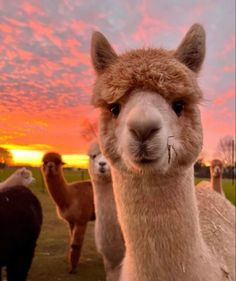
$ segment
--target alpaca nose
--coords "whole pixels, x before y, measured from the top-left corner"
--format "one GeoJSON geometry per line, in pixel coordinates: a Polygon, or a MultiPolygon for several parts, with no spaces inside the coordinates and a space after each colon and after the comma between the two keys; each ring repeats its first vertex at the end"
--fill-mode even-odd
{"type": "Polygon", "coordinates": [[[49,169],[53,168],[53,163],[49,162],[47,165],[47,166],[49,169]]]}
{"type": "Polygon", "coordinates": [[[220,169],[217,165],[215,168],[215,173],[220,173],[220,169]]]}
{"type": "Polygon", "coordinates": [[[153,137],[158,134],[162,127],[162,119],[159,113],[154,111],[150,112],[150,114],[145,113],[143,115],[141,110],[135,110],[137,111],[133,112],[128,120],[127,126],[130,133],[135,139],[141,142],[145,142],[153,137]]]}
{"type": "Polygon", "coordinates": [[[147,140],[152,138],[153,137],[159,132],[160,128],[154,124],[153,123],[153,127],[151,124],[145,127],[138,127],[132,126],[134,127],[129,127],[129,130],[130,132],[134,137],[135,138],[140,141],[143,142],[147,140]]]}
{"type": "Polygon", "coordinates": [[[102,168],[103,167],[106,165],[106,162],[99,162],[99,164],[102,168]]]}
{"type": "Polygon", "coordinates": [[[131,111],[128,118],[127,123],[128,130],[133,137],[133,138],[142,143],[148,140],[149,140],[158,134],[162,127],[162,117],[159,111],[153,107],[152,106],[148,106],[144,108],[144,106],[138,106],[131,111]]]}

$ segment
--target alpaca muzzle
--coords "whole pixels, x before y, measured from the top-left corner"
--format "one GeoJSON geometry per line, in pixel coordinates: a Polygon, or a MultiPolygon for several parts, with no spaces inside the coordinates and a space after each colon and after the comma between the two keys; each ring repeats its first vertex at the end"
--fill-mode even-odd
{"type": "Polygon", "coordinates": [[[213,176],[215,177],[219,177],[221,174],[221,170],[219,166],[215,166],[213,170],[213,176]]]}

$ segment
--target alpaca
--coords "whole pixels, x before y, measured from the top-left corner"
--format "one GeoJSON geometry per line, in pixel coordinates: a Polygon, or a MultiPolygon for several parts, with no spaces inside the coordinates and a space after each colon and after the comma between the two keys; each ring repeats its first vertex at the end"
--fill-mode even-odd
{"type": "Polygon", "coordinates": [[[67,183],[63,173],[63,162],[60,154],[53,152],[49,152],[44,155],[43,160],[42,172],[45,184],[52,199],[56,205],[58,216],[68,223],[70,231],[70,242],[69,265],[69,273],[75,273],[76,271],[80,256],[85,233],[88,222],[95,219],[93,197],[92,185],[90,181],[67,183]]]}
{"type": "Polygon", "coordinates": [[[96,142],[91,145],[88,153],[90,158],[89,163],[89,172],[93,187],[96,216],[95,229],[95,239],[97,248],[99,252],[103,257],[104,265],[106,273],[106,281],[118,281],[119,279],[121,264],[125,251],[124,242],[117,217],[116,206],[115,206],[110,168],[106,159],[101,153],[98,143],[96,142]]]}
{"type": "Polygon", "coordinates": [[[197,187],[202,188],[210,188],[213,190],[214,190],[224,196],[225,196],[224,193],[222,185],[223,166],[223,165],[222,161],[218,159],[215,159],[211,161],[210,172],[211,181],[202,181],[197,184],[197,187]]]}
{"type": "Polygon", "coordinates": [[[99,144],[102,152],[111,165],[114,195],[118,216],[126,247],[126,253],[123,261],[120,281],[218,281],[235,280],[235,207],[220,194],[205,189],[195,189],[194,182],[193,165],[202,149],[202,127],[198,105],[203,96],[196,79],[204,60],[205,52],[205,31],[201,25],[195,23],[187,33],[178,48],[172,51],[161,49],[144,49],[132,50],[118,56],[106,38],[99,32],[95,32],[92,37],[91,48],[92,61],[97,77],[93,88],[92,104],[100,109],[99,144]]]}
{"type": "Polygon", "coordinates": [[[22,185],[27,187],[29,185],[36,180],[34,178],[32,175],[32,172],[29,170],[23,167],[23,168],[18,169],[3,182],[0,183],[0,189],[6,187],[18,185],[22,185]]]}
{"type": "Polygon", "coordinates": [[[1,267],[6,267],[8,281],[26,281],[29,269],[30,269],[36,245],[36,242],[40,233],[42,222],[42,209],[39,201],[35,195],[30,190],[24,186],[10,186],[0,190],[0,268],[0,281],[1,279],[1,267]]]}

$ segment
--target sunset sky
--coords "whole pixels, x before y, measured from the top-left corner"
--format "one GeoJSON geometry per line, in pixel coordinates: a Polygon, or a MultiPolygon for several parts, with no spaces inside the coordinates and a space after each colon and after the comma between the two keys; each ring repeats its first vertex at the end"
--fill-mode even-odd
{"type": "Polygon", "coordinates": [[[87,161],[87,157],[77,154],[86,154],[89,143],[94,136],[91,126],[96,129],[96,118],[98,113],[89,105],[94,75],[91,65],[89,51],[91,34],[93,30],[99,30],[103,32],[119,53],[128,49],[148,46],[155,47],[164,47],[172,49],[177,46],[190,26],[196,22],[203,23],[207,33],[207,54],[203,69],[199,78],[199,82],[205,94],[205,100],[201,107],[204,130],[204,153],[207,158],[211,158],[214,154],[218,140],[226,135],[235,135],[235,0],[206,0],[202,1],[186,0],[133,0],[129,1],[93,0],[89,1],[75,0],[0,0],[0,145],[12,151],[16,163],[28,163],[39,164],[44,151],[56,151],[63,154],[70,164],[82,165],[87,161]]]}

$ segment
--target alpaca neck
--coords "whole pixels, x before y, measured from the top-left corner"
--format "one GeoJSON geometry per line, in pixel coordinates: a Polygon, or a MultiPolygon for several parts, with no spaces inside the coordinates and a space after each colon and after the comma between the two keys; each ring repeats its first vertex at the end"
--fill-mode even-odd
{"type": "Polygon", "coordinates": [[[223,194],[222,184],[222,180],[221,176],[219,177],[211,177],[211,185],[213,189],[214,190],[219,193],[222,194],[223,194]]]}
{"type": "Polygon", "coordinates": [[[16,176],[17,175],[12,174],[14,175],[12,175],[3,182],[5,186],[6,185],[13,185],[11,186],[18,184],[18,182],[16,176]]]}
{"type": "Polygon", "coordinates": [[[4,182],[0,183],[0,187],[11,186],[17,185],[22,183],[19,181],[19,177],[18,177],[14,174],[11,175],[11,176],[7,178],[4,182]]]}
{"type": "Polygon", "coordinates": [[[112,209],[112,206],[114,206],[114,198],[112,185],[111,178],[110,180],[106,179],[107,180],[99,179],[95,179],[94,181],[93,179],[94,193],[94,199],[95,203],[96,213],[106,214],[106,210],[108,209],[112,209]]]}
{"type": "MultiPolygon", "coordinates": [[[[114,191],[118,214],[125,240],[127,252],[126,257],[128,266],[123,269],[126,272],[133,271],[129,275],[136,274],[136,278],[127,280],[143,281],[150,280],[173,280],[174,275],[176,280],[187,280],[185,274],[191,271],[199,271],[203,263],[208,264],[205,260],[205,245],[201,235],[193,179],[193,169],[182,172],[176,172],[174,176],[163,176],[159,178],[155,175],[150,176],[131,174],[130,172],[126,174],[121,174],[116,170],[111,171],[114,179],[114,191]]],[[[205,278],[194,280],[207,280],[205,278]]]]}
{"type": "Polygon", "coordinates": [[[59,209],[63,209],[62,210],[67,208],[69,204],[69,201],[67,189],[67,183],[64,177],[63,171],[62,168],[61,168],[59,173],[55,175],[56,174],[45,175],[47,185],[46,183],[46,185],[50,194],[55,202],[59,208],[59,209]]]}

